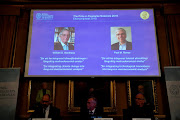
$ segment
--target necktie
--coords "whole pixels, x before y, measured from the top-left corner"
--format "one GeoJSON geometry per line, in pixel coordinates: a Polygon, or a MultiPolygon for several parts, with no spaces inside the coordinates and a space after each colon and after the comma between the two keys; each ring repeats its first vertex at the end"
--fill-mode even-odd
{"type": "Polygon", "coordinates": [[[46,93],[46,89],[43,89],[43,97],[46,93]]]}

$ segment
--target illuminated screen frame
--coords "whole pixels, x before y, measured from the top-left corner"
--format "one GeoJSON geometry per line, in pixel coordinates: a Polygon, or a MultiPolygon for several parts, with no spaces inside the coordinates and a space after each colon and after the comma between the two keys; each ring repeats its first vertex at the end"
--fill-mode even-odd
{"type": "MultiPolygon", "coordinates": [[[[27,51],[25,67],[25,72],[24,76],[27,77],[159,77],[161,76],[159,60],[159,55],[157,41],[156,28],[155,24],[155,20],[154,9],[152,8],[149,8],[145,9],[127,9],[130,10],[146,10],[150,9],[153,10],[153,15],[154,29],[156,49],[157,61],[158,69],[157,67],[158,71],[158,75],[28,75],[29,69],[30,55],[32,34],[33,24],[33,12],[36,11],[56,11],[56,10],[40,9],[33,9],[31,10],[31,14],[29,28],[28,40],[27,51]]],[[[99,11],[104,10],[102,11],[109,10],[128,10],[126,9],[69,9],[71,10],[63,9],[58,9],[58,11],[81,11],[85,10],[86,11],[90,11],[95,10],[99,11]]],[[[36,18],[37,20],[39,16],[36,13],[36,18]]],[[[62,27],[60,26],[61,27],[56,27],[59,29],[62,27]]],[[[116,28],[111,28],[111,30],[115,29],[116,28]]],[[[41,16],[42,18],[42,13],[41,16]]],[[[131,40],[132,42],[132,37],[131,40]]],[[[128,27],[127,29],[129,29],[128,27]]]]}

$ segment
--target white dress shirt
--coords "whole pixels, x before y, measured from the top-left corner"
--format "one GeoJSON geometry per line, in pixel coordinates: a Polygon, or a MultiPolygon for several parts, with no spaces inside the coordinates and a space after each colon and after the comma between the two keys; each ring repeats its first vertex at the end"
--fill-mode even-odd
{"type": "Polygon", "coordinates": [[[119,43],[119,50],[126,50],[126,43],[122,44],[119,43]]]}
{"type": "Polygon", "coordinates": [[[67,45],[65,44],[61,41],[60,41],[63,48],[63,50],[69,50],[69,46],[67,42],[67,45]]]}
{"type": "Polygon", "coordinates": [[[94,115],[94,113],[96,108],[95,108],[91,111],[90,109],[89,112],[90,115],[94,115]]]}
{"type": "Polygon", "coordinates": [[[45,109],[45,118],[48,118],[49,115],[50,105],[45,109]]]}

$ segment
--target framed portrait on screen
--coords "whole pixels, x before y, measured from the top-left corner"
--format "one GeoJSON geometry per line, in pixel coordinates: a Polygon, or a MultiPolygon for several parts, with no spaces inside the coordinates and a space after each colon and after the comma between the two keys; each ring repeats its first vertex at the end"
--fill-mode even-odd
{"type": "Polygon", "coordinates": [[[129,106],[135,105],[135,99],[136,95],[140,93],[144,95],[146,102],[146,104],[152,106],[153,109],[155,113],[158,113],[157,95],[156,88],[156,84],[155,80],[129,80],[127,81],[128,97],[128,102],[129,106]]]}
{"type": "Polygon", "coordinates": [[[85,106],[88,98],[93,96],[94,97],[98,100],[97,101],[98,105],[99,106],[103,107],[104,112],[116,112],[116,85],[115,80],[108,81],[104,81],[100,80],[95,82],[93,81],[77,81],[69,80],[69,88],[68,105],[68,112],[80,112],[80,109],[84,104],[85,106]],[[100,102],[98,102],[98,101],[102,101],[100,102]],[[94,84],[95,83],[97,84],[94,84]]]}
{"type": "Polygon", "coordinates": [[[111,27],[111,50],[132,50],[132,40],[131,31],[131,27],[129,26],[123,27],[125,26],[121,26],[117,27],[111,27]],[[127,44],[123,47],[119,46],[119,44],[123,44],[125,43],[127,44]]]}
{"type": "Polygon", "coordinates": [[[54,50],[74,50],[75,38],[75,28],[73,27],[55,27],[54,40],[54,50]],[[68,48],[64,48],[63,45],[66,44],[68,45],[68,48]]]}
{"type": "Polygon", "coordinates": [[[28,112],[34,112],[34,109],[39,105],[40,105],[42,98],[44,94],[49,94],[50,96],[50,97],[52,104],[54,104],[55,96],[55,80],[43,80],[45,81],[39,80],[41,81],[37,80],[31,80],[29,81],[28,96],[28,112]]]}

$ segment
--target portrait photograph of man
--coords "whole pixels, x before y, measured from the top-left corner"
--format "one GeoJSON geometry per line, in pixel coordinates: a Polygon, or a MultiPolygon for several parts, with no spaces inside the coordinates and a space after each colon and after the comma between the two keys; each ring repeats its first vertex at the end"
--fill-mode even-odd
{"type": "Polygon", "coordinates": [[[132,50],[132,42],[131,31],[131,27],[111,27],[111,50],[132,50]]]}
{"type": "Polygon", "coordinates": [[[54,41],[54,50],[74,50],[74,45],[75,35],[75,31],[74,27],[57,27],[55,28],[54,41]]]}

